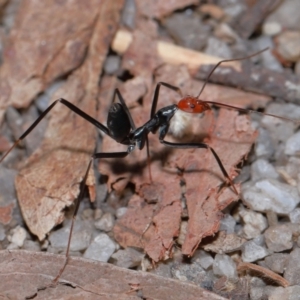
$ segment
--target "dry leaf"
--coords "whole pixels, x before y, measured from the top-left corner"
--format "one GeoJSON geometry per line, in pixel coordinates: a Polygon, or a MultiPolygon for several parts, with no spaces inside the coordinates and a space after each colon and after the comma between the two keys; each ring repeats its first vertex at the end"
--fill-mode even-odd
{"type": "MultiPolygon", "coordinates": [[[[56,225],[62,222],[64,215],[63,211],[65,207],[71,205],[79,191],[79,185],[85,173],[91,155],[95,149],[96,131],[94,126],[59,103],[50,113],[50,118],[44,141],[40,147],[28,160],[16,179],[16,187],[23,216],[31,232],[37,235],[40,240],[56,225]]],[[[116,28],[123,0],[116,2],[93,0],[85,8],[81,7],[82,2],[76,6],[74,2],[69,4],[72,8],[70,13],[83,10],[86,17],[78,27],[92,33],[87,45],[89,50],[83,63],[68,79],[65,85],[56,94],[56,99],[62,96],[80,108],[93,117],[96,117],[96,100],[98,89],[99,74],[101,74],[102,65],[107,53],[111,39],[116,28]]],[[[87,183],[90,187],[94,185],[94,176],[91,170],[87,183]]],[[[78,37],[74,31],[73,38],[78,37]]],[[[49,14],[53,14],[50,9],[49,14]]],[[[72,28],[72,23],[68,25],[72,28]]]]}
{"type": "MultiPolygon", "coordinates": [[[[225,180],[219,166],[210,151],[203,149],[170,149],[159,143],[157,136],[150,134],[149,137],[154,191],[157,183],[161,184],[165,187],[164,191],[165,195],[161,196],[162,201],[155,204],[148,203],[140,194],[134,196],[130,202],[128,211],[116,225],[114,231],[116,240],[123,246],[143,246],[151,258],[155,261],[168,257],[173,240],[177,237],[180,223],[181,202],[180,176],[176,175],[178,169],[183,170],[186,184],[186,196],[189,215],[188,232],[183,247],[183,253],[191,256],[203,237],[212,235],[218,231],[223,209],[239,197],[229,188],[219,191],[219,187],[225,180]],[[164,242],[164,234],[168,237],[168,242],[164,242]],[[170,203],[175,206],[168,212],[170,203]],[[171,201],[166,206],[163,201],[171,201]],[[171,216],[175,218],[172,222],[171,216]],[[168,166],[169,170],[164,169],[168,166]]],[[[192,133],[183,141],[203,142],[202,137],[203,130],[209,130],[205,135],[210,137],[206,141],[218,154],[232,179],[238,174],[235,167],[248,152],[256,136],[246,116],[239,116],[237,112],[220,109],[218,118],[211,115],[207,116],[212,123],[196,118],[192,119],[192,114],[187,117],[193,120],[191,127],[192,133]]],[[[109,189],[114,188],[119,179],[134,182],[138,192],[144,184],[149,182],[146,151],[140,151],[136,150],[124,159],[100,161],[100,171],[108,176],[109,189]]],[[[166,75],[169,79],[168,83],[185,88],[189,88],[191,81],[187,73],[183,68],[163,67],[158,72],[166,75]]],[[[138,126],[142,125],[148,120],[152,102],[149,97],[144,99],[144,106],[133,108],[131,113],[138,126]]],[[[177,94],[163,87],[159,99],[158,108],[177,102],[177,94]]],[[[104,152],[120,150],[120,146],[106,136],[103,141],[104,152]]],[[[172,141],[172,137],[168,135],[167,140],[172,141]]],[[[181,138],[176,142],[183,142],[181,138]]],[[[161,81],[162,75],[157,79],[161,81]]]]}
{"type": "Polygon", "coordinates": [[[185,299],[188,294],[188,299],[195,300],[225,300],[225,299],[193,284],[166,278],[148,273],[135,271],[117,267],[110,264],[85,259],[77,257],[71,258],[58,284],[54,289],[50,287],[39,291],[36,289],[49,285],[57,274],[63,263],[65,257],[41,252],[37,253],[25,251],[0,251],[1,276],[0,287],[0,295],[5,299],[25,299],[25,297],[31,297],[36,300],[41,299],[99,299],[103,300],[108,299],[118,300],[123,299],[157,299],[164,300],[171,299],[178,300],[185,299]]]}
{"type": "Polygon", "coordinates": [[[136,2],[138,9],[142,15],[146,16],[150,18],[157,18],[159,19],[171,13],[175,10],[182,9],[185,7],[196,4],[198,4],[198,1],[194,0],[184,0],[170,1],[172,0],[166,1],[161,1],[157,0],[153,1],[149,1],[137,0],[136,2]]]}
{"type": "Polygon", "coordinates": [[[22,2],[16,17],[16,22],[10,33],[3,55],[3,64],[0,71],[0,92],[1,90],[0,103],[1,108],[0,115],[2,121],[3,114],[8,105],[12,105],[16,107],[27,107],[37,94],[41,93],[48,84],[55,79],[71,71],[79,66],[84,58],[96,18],[97,10],[101,1],[95,0],[87,2],[83,2],[79,0],[71,1],[62,1],[47,0],[35,2],[29,1],[22,2]]]}

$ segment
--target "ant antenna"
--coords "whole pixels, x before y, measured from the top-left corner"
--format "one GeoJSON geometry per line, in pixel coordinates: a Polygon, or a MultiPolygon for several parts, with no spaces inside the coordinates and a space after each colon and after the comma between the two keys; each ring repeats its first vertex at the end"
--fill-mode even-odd
{"type": "Polygon", "coordinates": [[[232,59],[224,60],[219,61],[212,69],[209,74],[205,80],[205,81],[197,97],[195,98],[199,99],[199,98],[208,82],[208,81],[213,73],[219,65],[225,62],[229,62],[245,60],[255,56],[269,49],[269,47],[268,47],[255,53],[245,57],[232,59]]]}

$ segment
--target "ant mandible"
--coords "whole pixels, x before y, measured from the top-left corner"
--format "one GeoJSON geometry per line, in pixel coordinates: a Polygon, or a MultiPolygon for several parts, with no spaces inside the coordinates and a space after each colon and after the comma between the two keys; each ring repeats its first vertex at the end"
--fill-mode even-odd
{"type": "MultiPolygon", "coordinates": [[[[170,121],[178,109],[188,113],[199,114],[211,109],[210,105],[215,104],[226,108],[233,109],[248,113],[253,111],[246,109],[239,108],[225,104],[214,102],[200,100],[199,98],[212,74],[219,65],[225,62],[244,60],[259,54],[268,48],[246,57],[228,60],[223,60],[216,64],[211,71],[205,81],[197,97],[189,96],[183,97],[181,90],[177,87],[164,82],[160,82],[156,85],[150,114],[150,118],[143,126],[136,128],[136,127],[125,101],[118,89],[115,90],[113,100],[117,95],[119,102],[113,103],[109,110],[107,120],[107,126],[102,124],[68,101],[62,98],[58,99],[51,104],[23,134],[19,138],[4,155],[0,160],[0,164],[5,158],[40,122],[53,108],[57,103],[61,103],[80,116],[92,124],[119,143],[128,146],[127,151],[115,152],[96,153],[92,155],[81,183],[79,195],[76,200],[70,231],[66,253],[65,263],[59,273],[53,281],[55,284],[62,274],[68,262],[71,240],[75,217],[76,217],[80,203],[84,195],[86,182],[90,168],[94,159],[109,158],[124,158],[137,148],[141,150],[146,146],[149,161],[149,151],[148,134],[158,132],[159,141],[166,146],[176,148],[202,148],[210,150],[221,170],[225,178],[236,194],[238,193],[221,160],[215,150],[206,143],[177,143],[169,142],[165,140],[170,125],[170,121]],[[156,111],[161,86],[171,89],[180,94],[182,98],[178,103],[164,107],[156,111]]],[[[264,114],[286,120],[290,119],[269,114],[264,114]]],[[[149,170],[150,179],[151,179],[151,173],[149,170]]]]}

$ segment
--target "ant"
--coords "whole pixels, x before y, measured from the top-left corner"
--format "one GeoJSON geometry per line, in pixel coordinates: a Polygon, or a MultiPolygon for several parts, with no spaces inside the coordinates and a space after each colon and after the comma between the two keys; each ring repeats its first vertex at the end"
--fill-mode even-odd
{"type": "MultiPolygon", "coordinates": [[[[53,281],[55,285],[64,271],[68,263],[71,239],[75,220],[79,207],[80,203],[83,198],[88,174],[94,160],[104,158],[124,158],[137,148],[141,150],[146,146],[147,151],[149,176],[152,182],[150,167],[148,135],[150,132],[154,134],[158,132],[158,138],[161,143],[169,147],[176,148],[201,148],[209,150],[215,159],[226,180],[227,183],[238,196],[238,193],[220,158],[213,148],[205,143],[178,143],[170,142],[165,140],[170,125],[170,121],[174,115],[178,110],[194,114],[199,114],[211,109],[210,105],[215,105],[247,113],[256,111],[240,108],[221,103],[209,101],[204,101],[199,99],[209,79],[217,67],[221,64],[225,62],[235,61],[248,59],[267,50],[267,48],[249,56],[237,59],[223,60],[217,63],[212,69],[206,79],[199,93],[196,97],[190,96],[183,97],[181,90],[177,87],[165,82],[160,82],[156,85],[151,108],[149,120],[143,125],[137,128],[133,120],[125,101],[118,89],[115,90],[113,100],[117,97],[119,101],[112,104],[109,110],[107,120],[107,126],[102,124],[68,101],[62,98],[55,100],[18,139],[3,156],[0,160],[0,164],[10,152],[28,135],[53,108],[56,104],[60,103],[66,106],[75,113],[92,124],[114,140],[119,143],[128,146],[127,151],[117,152],[94,153],[91,157],[84,176],[80,186],[80,191],[79,195],[75,201],[73,218],[71,224],[64,264],[58,274],[53,281]],[[176,104],[170,105],[157,110],[158,99],[161,86],[171,89],[178,93],[182,99],[176,104]]],[[[270,116],[290,121],[290,119],[270,114],[263,114],[270,116]]]]}

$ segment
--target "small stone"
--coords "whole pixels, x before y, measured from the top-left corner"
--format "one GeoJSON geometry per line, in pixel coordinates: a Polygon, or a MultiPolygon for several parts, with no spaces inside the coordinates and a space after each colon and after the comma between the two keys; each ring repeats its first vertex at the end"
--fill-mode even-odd
{"type": "Polygon", "coordinates": [[[286,141],[285,150],[285,154],[288,155],[299,155],[300,151],[300,131],[299,131],[293,135],[286,141]]]}
{"type": "Polygon", "coordinates": [[[242,217],[244,224],[243,230],[244,234],[245,239],[252,239],[256,237],[262,233],[267,227],[268,226],[267,219],[260,213],[248,210],[245,210],[240,212],[240,216],[242,217]]]}
{"type": "Polygon", "coordinates": [[[296,208],[288,214],[289,218],[291,222],[291,223],[300,224],[300,208],[296,208]]]}
{"type": "Polygon", "coordinates": [[[202,246],[205,251],[209,251],[220,254],[233,252],[241,249],[241,247],[244,243],[246,240],[240,237],[239,237],[235,234],[228,234],[227,235],[225,231],[219,231],[212,242],[202,246]]]}
{"type": "Polygon", "coordinates": [[[265,23],[275,22],[280,24],[282,28],[287,29],[300,29],[300,4],[299,0],[287,0],[280,2],[275,8],[267,17],[264,22],[265,23]]]}
{"type": "MultiPolygon", "coordinates": [[[[93,229],[89,221],[76,220],[74,224],[70,248],[71,251],[81,251],[86,249],[90,243],[93,229]]],[[[51,233],[49,237],[50,242],[52,247],[61,250],[65,250],[67,246],[70,232],[70,221],[67,221],[62,228],[51,233]]]]}
{"type": "Polygon", "coordinates": [[[189,264],[182,264],[182,262],[175,262],[171,267],[171,273],[173,277],[178,279],[182,281],[190,281],[198,285],[201,285],[202,281],[206,281],[207,277],[206,278],[207,273],[203,270],[198,261],[196,261],[189,264]]]}
{"type": "Polygon", "coordinates": [[[259,300],[266,299],[270,300],[269,295],[271,294],[275,291],[276,287],[274,286],[259,286],[257,287],[251,287],[250,292],[250,299],[253,300],[259,300]]]}
{"type": "Polygon", "coordinates": [[[90,208],[86,209],[84,209],[82,213],[82,219],[85,220],[92,220],[94,217],[94,210],[90,208]]]}
{"type": "Polygon", "coordinates": [[[284,271],[287,263],[287,260],[289,256],[289,254],[283,253],[275,253],[265,258],[265,260],[266,266],[274,272],[281,274],[283,274],[284,271]]]}
{"type": "Polygon", "coordinates": [[[281,252],[285,250],[291,249],[293,246],[293,231],[291,227],[285,224],[280,224],[278,225],[269,227],[264,233],[265,239],[268,249],[275,252],[281,252]]]}
{"type": "Polygon", "coordinates": [[[251,166],[251,178],[254,182],[255,181],[265,178],[271,178],[278,179],[279,177],[279,175],[272,164],[267,161],[266,159],[260,158],[253,162],[251,166]]]}
{"type": "Polygon", "coordinates": [[[40,244],[38,242],[29,240],[25,240],[24,242],[23,249],[25,250],[37,252],[41,250],[40,244]]]}
{"type": "Polygon", "coordinates": [[[133,30],[135,28],[136,10],[136,5],[134,0],[126,0],[123,7],[121,17],[122,23],[129,28],[133,30]]]}
{"type": "Polygon", "coordinates": [[[187,231],[188,223],[187,221],[182,221],[180,225],[180,230],[179,235],[177,239],[177,241],[179,245],[183,245],[186,235],[187,231]]]}
{"type": "Polygon", "coordinates": [[[140,265],[144,254],[139,251],[138,251],[133,248],[129,247],[123,250],[120,250],[114,253],[111,257],[112,260],[113,258],[113,264],[119,267],[128,268],[132,268],[140,265]]]}
{"type": "Polygon", "coordinates": [[[114,216],[110,213],[109,212],[104,214],[103,215],[100,219],[100,220],[95,221],[94,225],[95,225],[96,228],[103,231],[108,232],[112,230],[115,222],[115,220],[114,216]]]}
{"type": "Polygon", "coordinates": [[[270,210],[282,215],[286,215],[292,211],[296,207],[300,200],[297,188],[280,182],[274,179],[264,179],[266,180],[261,180],[254,183],[252,182],[248,182],[243,185],[242,192],[243,198],[245,203],[252,209],[256,211],[266,212],[270,210]]]}
{"type": "Polygon", "coordinates": [[[235,31],[230,27],[228,23],[222,22],[224,23],[220,23],[219,26],[216,27],[214,32],[214,36],[222,40],[228,44],[231,44],[237,41],[239,38],[235,31]]]}
{"type": "MultiPolygon", "coordinates": [[[[168,262],[161,262],[154,268],[148,271],[150,272],[150,273],[167,278],[172,278],[171,269],[171,267],[173,263],[170,261],[166,261],[168,262]]],[[[143,260],[144,262],[144,259],[143,260]]]]}
{"type": "Polygon", "coordinates": [[[275,22],[268,22],[263,25],[263,33],[266,35],[270,36],[274,36],[278,34],[282,31],[282,27],[280,23],[273,21],[275,22]]]}
{"type": "Polygon", "coordinates": [[[103,211],[101,209],[97,208],[95,211],[94,215],[94,219],[97,220],[101,218],[103,214],[103,211]]]}
{"type": "Polygon", "coordinates": [[[111,55],[106,58],[104,66],[105,73],[109,75],[113,75],[117,73],[118,70],[119,72],[120,67],[120,63],[121,61],[119,56],[113,55],[111,55]]]}
{"type": "Polygon", "coordinates": [[[225,276],[232,279],[237,277],[236,265],[230,256],[223,254],[217,254],[215,257],[213,265],[213,271],[215,275],[220,276],[225,276]]]}
{"type": "Polygon", "coordinates": [[[280,34],[278,35],[276,39],[277,43],[277,50],[280,55],[285,59],[289,61],[296,62],[300,57],[300,32],[298,31],[285,30],[280,34]]]}
{"type": "MultiPolygon", "coordinates": [[[[220,57],[222,57],[225,59],[231,59],[232,57],[232,53],[231,49],[226,42],[223,41],[212,36],[210,37],[209,37],[207,41],[207,45],[204,52],[208,54],[213,55],[220,57]]],[[[216,69],[216,74],[218,71],[218,69],[216,69]]]]}
{"type": "Polygon", "coordinates": [[[0,242],[4,240],[6,238],[5,229],[3,225],[1,223],[0,226],[0,242]]]}
{"type": "Polygon", "coordinates": [[[211,255],[207,252],[203,250],[197,250],[194,254],[192,260],[198,260],[202,268],[206,270],[211,267],[214,261],[214,260],[211,255]]]}
{"type": "Polygon", "coordinates": [[[272,156],[275,151],[275,146],[270,134],[267,130],[263,128],[259,128],[258,130],[259,134],[257,139],[256,140],[255,149],[255,153],[257,157],[261,157],[268,158],[272,156]]]}
{"type": "Polygon", "coordinates": [[[245,262],[254,262],[267,256],[269,253],[266,248],[258,245],[253,241],[249,241],[245,243],[244,244],[242,248],[242,260],[245,262]]]}
{"type": "Polygon", "coordinates": [[[164,20],[163,24],[168,32],[174,39],[178,44],[183,46],[187,48],[198,50],[202,49],[205,45],[207,38],[209,35],[211,30],[210,26],[205,24],[201,22],[198,15],[194,13],[187,14],[181,13],[174,13],[168,17],[164,20]]]}
{"type": "Polygon", "coordinates": [[[120,218],[125,215],[128,209],[127,207],[121,207],[117,209],[116,212],[116,217],[119,218],[120,218]]]}
{"type": "Polygon", "coordinates": [[[110,239],[108,235],[107,235],[103,233],[95,237],[94,239],[85,252],[83,256],[83,257],[87,258],[104,262],[107,262],[115,250],[115,243],[110,239]]]}
{"type": "Polygon", "coordinates": [[[15,250],[19,249],[19,246],[18,245],[14,243],[10,243],[7,247],[6,249],[9,250],[15,250]]]}
{"type": "MultiPolygon", "coordinates": [[[[261,65],[265,68],[276,71],[281,72],[283,72],[284,68],[283,67],[276,57],[273,55],[272,51],[265,51],[259,55],[261,65]]],[[[274,48],[274,44],[273,40],[271,36],[263,35],[262,35],[257,38],[253,40],[253,47],[254,45],[256,51],[263,49],[268,47],[268,48],[272,49],[274,48]]]]}
{"type": "Polygon", "coordinates": [[[300,285],[300,262],[299,258],[300,256],[300,250],[299,248],[295,248],[290,254],[287,261],[285,273],[284,271],[284,278],[289,282],[291,286],[294,285],[300,285]]]}
{"type": "Polygon", "coordinates": [[[26,238],[26,231],[23,227],[19,226],[18,226],[12,230],[12,234],[10,240],[10,242],[16,245],[21,248],[23,245],[26,238]]]}
{"type": "Polygon", "coordinates": [[[300,287],[299,285],[297,286],[290,286],[285,288],[281,287],[276,287],[269,295],[269,296],[268,300],[296,300],[300,299],[299,294],[300,296],[300,287]]]}
{"type": "Polygon", "coordinates": [[[234,218],[231,215],[227,214],[221,219],[219,231],[224,231],[228,234],[231,234],[235,232],[235,228],[236,222],[234,218]]]}

